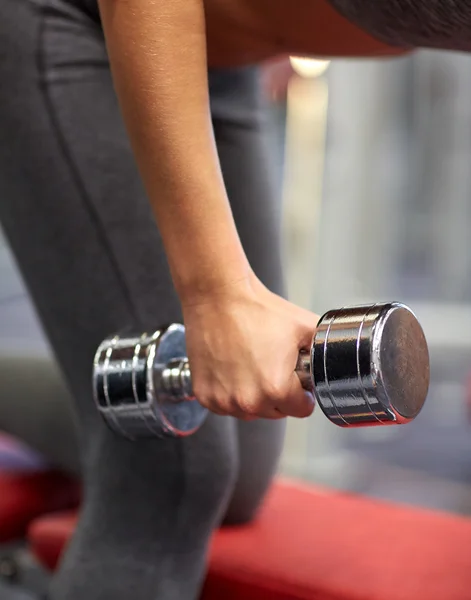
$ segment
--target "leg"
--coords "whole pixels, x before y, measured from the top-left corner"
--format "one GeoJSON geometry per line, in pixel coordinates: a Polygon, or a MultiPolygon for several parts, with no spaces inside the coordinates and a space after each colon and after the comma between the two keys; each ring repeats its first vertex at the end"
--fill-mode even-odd
{"type": "Polygon", "coordinates": [[[98,343],[106,335],[129,325],[137,330],[181,318],[179,305],[171,283],[161,243],[135,168],[114,95],[100,26],[74,7],[56,0],[45,6],[25,0],[4,0],[0,7],[0,136],[0,189],[2,222],[61,368],[74,395],[79,419],[85,489],[85,499],[79,526],[53,587],[52,598],[74,600],[101,598],[144,599],[196,598],[204,573],[205,552],[210,534],[220,521],[235,479],[237,458],[235,422],[231,419],[209,418],[204,428],[189,440],[130,443],[110,433],[96,413],[90,392],[92,358],[98,343]]]}
{"type": "MultiPolygon", "coordinates": [[[[266,150],[263,146],[265,142],[263,112],[260,105],[256,70],[245,70],[240,72],[214,72],[211,77],[214,121],[221,162],[239,230],[247,253],[257,273],[267,286],[277,293],[283,293],[279,248],[280,212],[273,200],[276,196],[266,150]],[[263,235],[251,236],[252,227],[263,235]]],[[[26,368],[28,378],[20,376],[25,372],[25,356],[2,355],[0,362],[0,377],[7,392],[2,395],[0,407],[0,429],[17,436],[42,453],[55,464],[72,473],[79,471],[79,459],[75,443],[75,430],[68,391],[62,382],[54,362],[50,361],[49,356],[31,357],[26,368]],[[32,387],[37,389],[39,394],[33,404],[30,400],[32,387]]],[[[228,520],[235,521],[247,520],[252,516],[269,483],[282,447],[285,423],[275,422],[238,423],[240,466],[237,485],[229,511],[228,520]],[[255,455],[261,464],[252,459],[255,455]]]]}
{"type": "Polygon", "coordinates": [[[6,139],[0,150],[2,221],[61,367],[76,400],[81,428],[86,497],[79,527],[55,584],[54,597],[71,599],[102,597],[127,598],[131,590],[135,598],[195,598],[203,575],[205,551],[211,531],[220,521],[237,473],[237,437],[233,420],[210,417],[202,430],[189,440],[129,443],[111,434],[96,415],[90,396],[91,362],[96,346],[104,336],[127,325],[137,329],[182,318],[170,279],[161,243],[133,163],[112,88],[101,30],[87,15],[55,0],[47,9],[23,0],[5,0],[0,10],[0,77],[4,85],[0,94],[0,130],[6,139]]]}

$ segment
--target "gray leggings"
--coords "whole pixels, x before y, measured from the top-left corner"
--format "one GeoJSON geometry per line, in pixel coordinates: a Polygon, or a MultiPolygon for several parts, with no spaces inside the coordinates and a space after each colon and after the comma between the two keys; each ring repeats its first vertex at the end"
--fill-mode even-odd
{"type": "MultiPolygon", "coordinates": [[[[181,319],[180,306],[170,278],[162,244],[138,175],[113,90],[102,31],[96,13],[67,0],[0,0],[0,219],[77,408],[85,494],[79,526],[54,582],[50,598],[69,600],[184,600],[197,598],[204,575],[207,546],[212,531],[224,520],[238,523],[252,518],[274,474],[283,442],[284,422],[256,422],[248,424],[212,415],[202,429],[190,439],[129,442],[112,434],[97,415],[91,396],[91,365],[96,346],[108,333],[128,327],[138,330],[181,319]]],[[[251,264],[264,283],[277,293],[283,293],[279,249],[279,216],[265,144],[263,107],[260,98],[256,68],[210,73],[213,122],[224,176],[238,229],[251,264]]]]}

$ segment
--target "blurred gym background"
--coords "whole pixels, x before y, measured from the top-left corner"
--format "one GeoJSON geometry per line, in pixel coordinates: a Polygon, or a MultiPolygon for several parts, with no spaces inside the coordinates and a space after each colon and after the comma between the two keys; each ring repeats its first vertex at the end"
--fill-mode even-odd
{"type": "MultiPolygon", "coordinates": [[[[420,318],[429,342],[432,361],[432,382],[428,403],[417,421],[406,427],[344,431],[330,424],[321,413],[305,421],[291,421],[281,469],[285,474],[378,497],[462,513],[471,513],[471,421],[468,417],[467,382],[471,364],[471,56],[424,51],[405,58],[383,61],[317,61],[294,59],[265,66],[264,85],[270,99],[270,148],[274,154],[279,176],[280,201],[284,216],[284,252],[290,300],[319,312],[348,304],[395,299],[408,303],[420,318]]],[[[7,245],[0,232],[0,359],[8,348],[27,352],[33,348],[48,348],[7,245]]],[[[31,464],[39,464],[42,458],[29,453],[31,464]]]]}

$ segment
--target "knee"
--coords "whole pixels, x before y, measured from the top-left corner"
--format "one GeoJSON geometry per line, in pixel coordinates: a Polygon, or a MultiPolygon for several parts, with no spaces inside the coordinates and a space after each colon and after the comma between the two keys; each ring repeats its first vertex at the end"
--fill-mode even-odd
{"type": "Polygon", "coordinates": [[[254,507],[247,507],[244,511],[239,507],[234,510],[228,510],[224,518],[223,522],[223,526],[233,526],[246,525],[251,523],[256,520],[258,512],[258,506],[254,507]]]}
{"type": "Polygon", "coordinates": [[[282,452],[286,425],[286,421],[270,421],[260,420],[249,423],[238,422],[238,430],[239,450],[238,454],[239,464],[237,479],[232,496],[225,515],[224,523],[230,525],[246,524],[256,519],[278,469],[279,459],[282,452]]]}
{"type": "Polygon", "coordinates": [[[192,436],[181,440],[163,439],[152,441],[130,442],[101,427],[97,428],[92,435],[87,431],[88,449],[85,473],[86,490],[84,511],[88,521],[101,528],[102,538],[112,543],[132,544],[132,540],[144,539],[148,532],[153,532],[154,539],[167,540],[184,538],[188,549],[200,548],[207,543],[213,530],[220,525],[233,491],[238,471],[237,438],[231,420],[210,415],[202,429],[192,436]],[[129,521],[130,511],[133,516],[129,521]]]}
{"type": "Polygon", "coordinates": [[[241,488],[236,485],[235,491],[227,508],[223,521],[223,525],[231,526],[248,524],[256,520],[257,516],[265,498],[268,486],[258,490],[253,489],[248,491],[246,488],[241,488]]]}

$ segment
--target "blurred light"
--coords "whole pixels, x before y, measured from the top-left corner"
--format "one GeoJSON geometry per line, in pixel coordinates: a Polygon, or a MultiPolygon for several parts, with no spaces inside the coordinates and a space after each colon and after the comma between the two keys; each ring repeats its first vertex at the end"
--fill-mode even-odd
{"type": "Polygon", "coordinates": [[[330,61],[299,57],[290,57],[290,62],[293,69],[299,76],[306,78],[314,78],[319,77],[325,73],[330,65],[330,61]]]}

